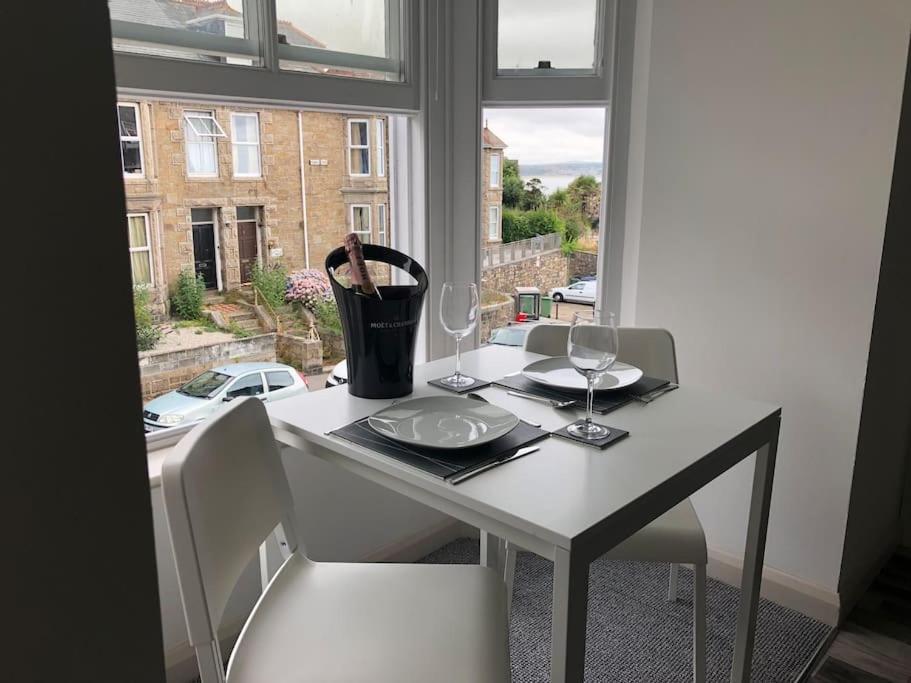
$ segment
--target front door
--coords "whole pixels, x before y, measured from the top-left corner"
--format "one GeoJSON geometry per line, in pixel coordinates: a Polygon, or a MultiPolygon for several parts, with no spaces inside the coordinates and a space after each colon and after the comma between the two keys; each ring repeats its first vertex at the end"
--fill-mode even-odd
{"type": "Polygon", "coordinates": [[[196,275],[201,275],[207,289],[217,289],[217,275],[216,271],[217,265],[214,228],[212,223],[193,225],[193,242],[195,269],[196,275]]]}
{"type": "Polygon", "coordinates": [[[252,282],[252,269],[258,258],[257,235],[255,212],[252,207],[238,207],[237,212],[238,219],[237,224],[240,272],[242,284],[252,282]]]}

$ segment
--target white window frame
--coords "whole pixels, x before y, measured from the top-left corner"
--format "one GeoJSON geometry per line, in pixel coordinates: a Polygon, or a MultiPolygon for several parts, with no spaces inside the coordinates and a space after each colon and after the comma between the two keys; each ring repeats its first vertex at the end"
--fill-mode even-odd
{"type": "Polygon", "coordinates": [[[131,256],[131,279],[134,287],[141,286],[151,288],[155,288],[155,280],[154,263],[152,253],[152,246],[149,213],[131,212],[127,214],[128,225],[127,226],[129,235],[129,222],[131,218],[141,217],[144,223],[146,239],[146,247],[129,247],[129,252],[131,256]],[[132,253],[146,252],[149,264],[150,283],[137,285],[133,276],[132,267],[132,253]]]}
{"type": "Polygon", "coordinates": [[[371,175],[372,166],[370,138],[370,127],[368,119],[350,118],[346,120],[347,132],[347,144],[348,172],[349,176],[356,177],[367,177],[371,175]],[[367,170],[363,173],[355,173],[351,167],[352,150],[365,150],[367,151],[367,170]],[[352,124],[363,124],[365,129],[366,143],[354,145],[352,141],[352,124]]]}
{"type": "Polygon", "coordinates": [[[145,171],[143,147],[142,136],[142,121],[140,115],[140,109],[138,103],[128,102],[117,102],[118,125],[118,129],[121,151],[121,158],[123,175],[125,179],[140,179],[145,177],[145,171]],[[139,146],[140,169],[138,173],[127,173],[124,167],[123,154],[123,142],[137,142],[139,146]],[[128,107],[134,109],[136,120],[136,136],[124,136],[120,129],[120,107],[128,107]]]}
{"type": "Polygon", "coordinates": [[[487,218],[488,230],[488,240],[501,240],[501,213],[502,215],[500,204],[489,205],[487,218]],[[495,211],[496,218],[493,222],[491,219],[495,211]],[[491,227],[495,227],[492,232],[491,227]]]}
{"type": "Polygon", "coordinates": [[[356,233],[361,239],[362,243],[373,243],[372,222],[372,206],[369,204],[352,204],[349,211],[350,221],[350,231],[356,233]],[[355,209],[363,209],[367,219],[367,230],[355,230],[355,209]],[[366,241],[363,237],[363,234],[367,236],[366,241]]]}
{"type": "Polygon", "coordinates": [[[376,173],[377,177],[385,177],[386,173],[386,159],[385,136],[386,127],[384,119],[378,117],[375,121],[375,129],[377,154],[376,173]]]}
{"type": "Polygon", "coordinates": [[[388,213],[386,203],[377,204],[377,243],[381,246],[389,246],[388,241],[388,213]]]}
{"type": "Polygon", "coordinates": [[[217,137],[227,137],[220,125],[215,118],[214,112],[210,110],[185,110],[182,117],[184,124],[185,161],[188,178],[219,178],[219,171],[217,137]],[[201,145],[210,144],[214,151],[214,171],[210,173],[193,173],[190,169],[190,158],[189,153],[191,144],[201,145]],[[204,135],[197,132],[198,120],[212,120],[217,128],[215,134],[204,131],[204,135]],[[187,128],[202,140],[192,142],[188,139],[187,128]]]}
{"type": "Polygon", "coordinates": [[[263,178],[263,173],[261,151],[260,119],[258,112],[234,112],[230,113],[232,136],[232,156],[233,176],[236,178],[263,178]],[[253,173],[238,173],[238,159],[237,150],[239,146],[255,147],[256,151],[257,168],[257,172],[253,173]],[[253,118],[255,121],[254,129],[256,133],[256,138],[255,142],[244,141],[240,143],[236,138],[236,127],[234,121],[239,118],[253,118]]]}
{"type": "Polygon", "coordinates": [[[494,189],[500,189],[502,186],[502,155],[498,152],[490,154],[489,188],[494,189]],[[496,183],[495,181],[493,172],[494,160],[496,160],[497,171],[496,178],[496,183]]]}

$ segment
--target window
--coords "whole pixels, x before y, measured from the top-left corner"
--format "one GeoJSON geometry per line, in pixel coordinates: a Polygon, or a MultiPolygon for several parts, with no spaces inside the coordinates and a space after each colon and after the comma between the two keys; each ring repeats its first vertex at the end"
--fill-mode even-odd
{"type": "Polygon", "coordinates": [[[133,286],[154,286],[151,256],[151,246],[147,214],[128,214],[129,247],[133,286]]]}
{"type": "Polygon", "coordinates": [[[378,177],[384,177],[386,173],[385,140],[385,119],[376,119],[377,157],[377,171],[376,173],[378,177]]]}
{"type": "Polygon", "coordinates": [[[231,113],[233,166],[234,165],[234,177],[261,177],[260,150],[259,117],[257,113],[231,113]]]}
{"type": "Polygon", "coordinates": [[[261,373],[254,373],[238,379],[231,385],[226,393],[226,397],[233,398],[244,396],[256,396],[264,393],[262,378],[261,373]]]}
{"type": "Polygon", "coordinates": [[[501,158],[499,154],[490,154],[490,171],[489,186],[492,188],[500,188],[500,160],[501,158]]]}
{"type": "Polygon", "coordinates": [[[500,206],[490,206],[488,210],[488,235],[489,239],[494,240],[499,239],[500,235],[500,206]]]}
{"type": "Polygon", "coordinates": [[[275,372],[265,372],[268,385],[269,391],[275,391],[293,386],[294,381],[291,375],[286,371],[279,371],[275,372]]]}
{"type": "Polygon", "coordinates": [[[131,103],[119,103],[118,108],[118,117],[121,152],[123,172],[125,177],[142,177],[144,173],[140,131],[139,105],[131,103]]]}
{"type": "Polygon", "coordinates": [[[218,173],[216,138],[227,136],[215,118],[213,112],[203,111],[186,111],[184,115],[184,127],[187,162],[187,174],[192,177],[217,177],[218,173]]]}
{"type": "Polygon", "coordinates": [[[352,205],[351,210],[351,231],[357,234],[361,241],[364,243],[372,242],[371,215],[371,209],[370,205],[352,205]]]}
{"type": "Polygon", "coordinates": [[[565,69],[582,70],[591,73],[595,65],[596,33],[592,28],[597,26],[597,0],[563,0],[559,2],[540,2],[530,3],[526,0],[498,0],[499,14],[497,24],[497,60],[500,73],[516,70],[534,70],[565,69]]]}
{"type": "Polygon", "coordinates": [[[217,392],[230,378],[229,376],[215,371],[209,370],[195,378],[176,391],[181,394],[198,398],[209,398],[217,392]]]}
{"type": "Polygon", "coordinates": [[[348,137],[349,175],[354,176],[370,176],[370,147],[367,120],[352,120],[348,120],[348,137]]]}
{"type": "Polygon", "coordinates": [[[387,241],[387,208],[385,204],[381,204],[377,206],[378,226],[378,244],[382,246],[388,246],[387,241]]]}

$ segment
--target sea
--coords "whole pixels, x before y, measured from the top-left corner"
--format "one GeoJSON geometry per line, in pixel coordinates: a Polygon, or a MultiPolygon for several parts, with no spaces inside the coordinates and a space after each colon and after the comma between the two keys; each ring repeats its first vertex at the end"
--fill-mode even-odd
{"type": "MultiPolygon", "coordinates": [[[[545,193],[549,194],[559,188],[566,188],[579,174],[574,175],[538,175],[532,177],[538,177],[542,182],[545,187],[545,193]]],[[[595,176],[600,183],[601,175],[600,173],[595,176]]],[[[523,175],[523,179],[527,181],[531,176],[523,175]]]]}

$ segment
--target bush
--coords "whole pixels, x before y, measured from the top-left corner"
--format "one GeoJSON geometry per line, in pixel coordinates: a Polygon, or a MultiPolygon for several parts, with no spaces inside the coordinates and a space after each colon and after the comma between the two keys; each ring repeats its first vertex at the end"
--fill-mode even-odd
{"type": "Polygon", "coordinates": [[[306,269],[293,272],[288,276],[284,299],[289,302],[296,302],[313,311],[319,302],[330,300],[332,294],[329,279],[322,271],[314,269],[306,269]]]}
{"type": "Polygon", "coordinates": [[[321,335],[325,332],[340,335],[342,334],[342,327],[337,306],[334,299],[325,299],[317,302],[312,310],[316,319],[317,327],[321,335]]]}
{"type": "Polygon", "coordinates": [[[176,287],[171,299],[172,312],[179,318],[185,320],[195,320],[201,317],[205,284],[201,275],[196,275],[193,270],[188,268],[181,271],[178,277],[176,287]]]}
{"type": "Polygon", "coordinates": [[[274,264],[264,269],[257,262],[252,268],[252,282],[259,292],[273,309],[279,308],[285,301],[285,295],[288,277],[285,268],[280,264],[274,264]]]}
{"type": "Polygon", "coordinates": [[[526,215],[528,227],[529,237],[546,234],[555,233],[564,233],[565,222],[552,211],[544,210],[529,211],[526,215]]]}
{"type": "Polygon", "coordinates": [[[513,209],[504,208],[502,219],[502,242],[512,242],[526,239],[528,226],[527,225],[526,213],[513,209]]]}
{"type": "Polygon", "coordinates": [[[142,351],[152,350],[161,338],[161,330],[154,325],[149,303],[149,291],[143,287],[133,287],[133,300],[137,350],[142,351]]]}
{"type": "Polygon", "coordinates": [[[578,241],[582,233],[582,227],[576,219],[572,219],[565,220],[565,226],[563,232],[563,243],[574,243],[578,241]]]}

